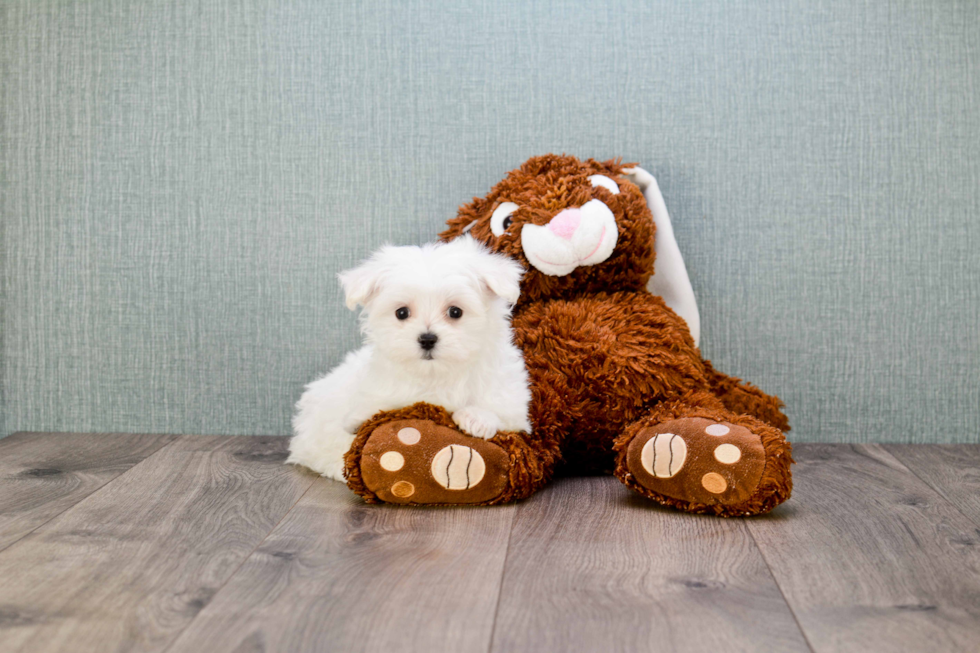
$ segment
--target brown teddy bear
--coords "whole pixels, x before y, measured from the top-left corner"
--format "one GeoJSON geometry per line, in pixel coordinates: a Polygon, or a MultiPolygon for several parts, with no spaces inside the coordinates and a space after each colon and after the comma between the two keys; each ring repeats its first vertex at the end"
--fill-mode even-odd
{"type": "Polygon", "coordinates": [[[449,414],[440,407],[421,404],[378,414],[362,426],[345,460],[349,487],[366,500],[408,504],[493,504],[525,498],[547,483],[559,467],[570,473],[611,472],[628,487],[649,498],[684,511],[732,516],[766,513],[788,498],[791,491],[791,449],[782,432],[789,429],[779,399],[714,370],[701,356],[686,322],[646,287],[653,271],[655,222],[641,189],[627,178],[628,167],[616,161],[579,160],[570,156],[534,156],[494,187],[488,195],[463,206],[440,237],[446,241],[465,233],[522,263],[527,270],[512,318],[516,341],[523,350],[532,385],[530,412],[533,433],[500,433],[487,441],[458,432],[449,414]],[[380,456],[398,450],[406,462],[396,471],[383,468],[380,456]]]}

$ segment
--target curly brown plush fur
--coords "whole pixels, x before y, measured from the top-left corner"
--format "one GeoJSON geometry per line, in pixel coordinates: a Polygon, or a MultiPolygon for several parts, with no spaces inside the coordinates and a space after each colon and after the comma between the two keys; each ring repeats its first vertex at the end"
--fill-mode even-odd
{"type": "MultiPolygon", "coordinates": [[[[513,317],[515,340],[523,350],[532,385],[531,420],[534,434],[500,434],[494,440],[507,448],[513,464],[506,493],[490,504],[527,496],[550,480],[560,464],[569,472],[611,472],[636,491],[659,502],[688,512],[705,512],[728,516],[766,513],[791,495],[791,449],[782,432],[789,429],[779,399],[715,370],[700,354],[682,318],[645,289],[654,267],[654,222],[640,189],[621,175],[625,166],[618,161],[579,160],[570,156],[547,155],[530,159],[493,188],[488,195],[463,206],[440,237],[447,241],[467,232],[494,250],[518,259],[527,270],[513,317]],[[749,498],[736,504],[713,504],[669,497],[640,484],[628,468],[625,454],[630,442],[651,426],[677,418],[705,418],[746,428],[760,438],[766,459],[757,485],[749,498]],[[579,206],[598,198],[613,212],[619,236],[613,253],[600,264],[578,267],[565,276],[548,276],[531,265],[523,252],[520,236],[523,224],[545,225],[562,209],[579,206]],[[493,210],[503,201],[519,205],[508,228],[499,238],[490,227],[493,210]],[[617,194],[591,184],[588,177],[597,173],[615,180],[621,191],[617,194]]],[[[418,404],[410,408],[379,415],[361,428],[346,464],[352,489],[372,501],[372,492],[359,483],[357,453],[375,427],[394,417],[424,418],[452,427],[451,417],[439,408],[418,404]]]]}

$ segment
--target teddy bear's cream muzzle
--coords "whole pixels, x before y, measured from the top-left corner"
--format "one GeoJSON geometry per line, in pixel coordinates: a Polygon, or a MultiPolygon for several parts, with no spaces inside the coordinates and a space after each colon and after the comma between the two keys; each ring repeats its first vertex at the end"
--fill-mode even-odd
{"type": "Polygon", "coordinates": [[[555,215],[547,225],[524,224],[521,233],[521,240],[524,253],[531,265],[548,276],[565,276],[580,266],[593,265],[606,261],[614,250],[618,239],[618,230],[614,215],[605,203],[594,198],[581,207],[565,209],[555,215]]]}

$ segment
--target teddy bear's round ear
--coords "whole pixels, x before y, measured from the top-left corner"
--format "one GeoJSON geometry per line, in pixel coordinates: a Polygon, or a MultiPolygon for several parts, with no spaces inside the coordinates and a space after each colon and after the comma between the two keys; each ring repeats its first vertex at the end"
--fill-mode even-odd
{"type": "Polygon", "coordinates": [[[639,187],[650,209],[656,226],[655,247],[655,270],[647,285],[648,291],[663,298],[664,302],[681,317],[686,321],[696,346],[699,346],[700,332],[700,320],[698,306],[683,258],[676,241],[666,205],[656,179],[647,171],[639,167],[623,168],[622,174],[639,187]]]}

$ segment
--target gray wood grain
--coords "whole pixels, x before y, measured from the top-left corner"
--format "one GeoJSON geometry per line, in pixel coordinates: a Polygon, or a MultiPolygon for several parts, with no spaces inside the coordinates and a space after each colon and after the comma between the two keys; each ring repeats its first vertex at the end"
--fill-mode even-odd
{"type": "Polygon", "coordinates": [[[272,651],[753,650],[806,651],[980,651],[979,446],[798,445],[794,499],[768,517],[734,521],[687,515],[656,507],[608,477],[562,479],[521,505],[490,508],[424,509],[365,505],[342,485],[284,465],[286,438],[22,434],[0,441],[0,526],[33,527],[0,553],[0,651],[272,651]]]}
{"type": "Polygon", "coordinates": [[[882,446],[909,468],[912,472],[956,507],[976,525],[980,527],[980,445],[936,445],[924,446],[897,444],[887,444],[882,446]]]}
{"type": "Polygon", "coordinates": [[[494,634],[493,651],[805,651],[809,650],[763,559],[742,521],[690,515],[664,509],[633,493],[611,477],[563,479],[519,507],[512,536],[494,634]]]}
{"type": "Polygon", "coordinates": [[[366,505],[342,484],[322,478],[310,490],[228,584],[202,612],[172,648],[171,652],[274,651],[425,651],[487,651],[515,506],[416,509],[412,507],[366,505]]]}
{"type": "Polygon", "coordinates": [[[34,433],[20,432],[0,440],[0,552],[4,549],[97,490],[177,437],[172,435],[145,435],[110,433],[77,434],[73,433],[34,433]]]}
{"type": "Polygon", "coordinates": [[[794,498],[779,513],[746,521],[814,651],[980,651],[980,537],[974,524],[880,445],[799,445],[794,452],[796,459],[794,498]]]}
{"type": "Polygon", "coordinates": [[[312,484],[314,476],[284,465],[286,438],[182,436],[81,502],[0,553],[0,651],[162,651],[183,630],[312,484]]]}

